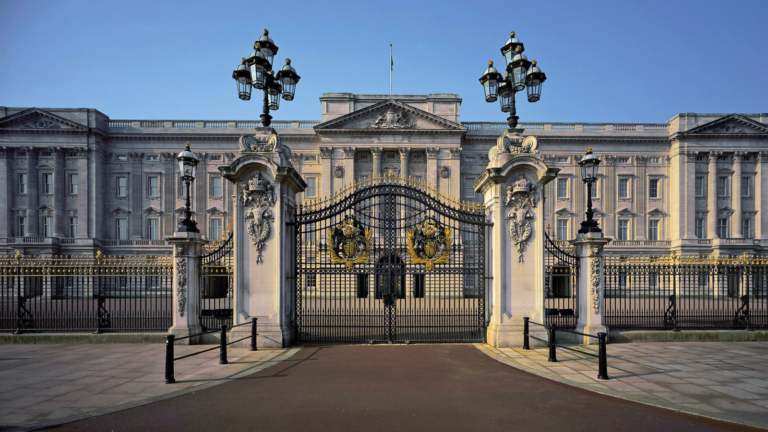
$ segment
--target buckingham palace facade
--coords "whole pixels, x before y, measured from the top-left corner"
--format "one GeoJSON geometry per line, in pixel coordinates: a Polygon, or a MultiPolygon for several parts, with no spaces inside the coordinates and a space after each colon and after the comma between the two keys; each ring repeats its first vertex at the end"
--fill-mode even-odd
{"type": "MultiPolygon", "coordinates": [[[[152,254],[172,252],[163,239],[172,234],[184,208],[186,190],[181,187],[175,156],[188,140],[201,161],[191,195],[193,215],[202,233],[211,240],[219,237],[231,218],[235,192],[217,169],[233,161],[239,150],[239,141],[261,125],[255,121],[159,120],[115,120],[95,109],[0,107],[0,179],[5,180],[0,192],[0,253],[59,254],[152,254]]],[[[573,239],[586,210],[586,191],[577,166],[589,146],[601,160],[599,179],[593,190],[595,214],[606,236],[614,239],[606,252],[618,254],[718,254],[765,253],[768,245],[768,114],[715,114],[681,113],[662,123],[520,123],[524,135],[537,137],[539,151],[549,166],[560,169],[556,180],[546,185],[545,211],[548,224],[559,239],[573,239]]],[[[459,201],[483,202],[472,186],[489,163],[489,150],[508,125],[500,122],[462,122],[460,112],[461,98],[454,94],[406,95],[361,95],[328,92],[322,96],[320,121],[272,121],[272,126],[292,152],[291,162],[309,186],[299,199],[306,203],[325,198],[352,182],[387,172],[428,182],[459,201]]]]}

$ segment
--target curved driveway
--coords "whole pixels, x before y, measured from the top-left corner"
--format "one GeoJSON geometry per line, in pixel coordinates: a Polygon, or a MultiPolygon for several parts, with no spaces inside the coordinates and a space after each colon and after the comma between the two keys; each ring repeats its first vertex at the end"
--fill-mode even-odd
{"type": "Polygon", "coordinates": [[[468,430],[489,431],[684,431],[757,430],[748,427],[706,419],[598,394],[542,378],[497,362],[470,345],[416,345],[412,346],[307,346],[289,359],[252,375],[218,386],[151,404],[53,428],[58,431],[196,431],[207,432],[219,430],[236,431],[440,431],[468,430]]]}

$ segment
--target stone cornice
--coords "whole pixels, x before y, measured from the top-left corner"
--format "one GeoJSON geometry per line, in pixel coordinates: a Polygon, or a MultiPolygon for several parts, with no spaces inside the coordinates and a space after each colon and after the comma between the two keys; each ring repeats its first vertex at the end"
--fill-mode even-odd
{"type": "Polygon", "coordinates": [[[319,124],[314,127],[315,131],[319,133],[333,132],[338,133],[393,134],[447,133],[462,134],[466,133],[467,128],[458,123],[453,122],[431,113],[418,109],[406,104],[393,99],[389,99],[328,121],[319,124]],[[348,129],[340,127],[345,123],[363,118],[368,117],[386,108],[395,108],[406,112],[409,114],[440,126],[446,129],[412,129],[408,128],[398,129],[348,129]]]}

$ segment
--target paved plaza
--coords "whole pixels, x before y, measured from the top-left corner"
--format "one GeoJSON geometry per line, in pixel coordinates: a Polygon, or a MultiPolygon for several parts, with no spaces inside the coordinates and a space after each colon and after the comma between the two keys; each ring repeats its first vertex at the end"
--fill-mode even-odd
{"type": "MultiPolygon", "coordinates": [[[[300,349],[248,351],[242,348],[229,350],[230,365],[218,365],[218,353],[214,351],[177,362],[175,385],[163,384],[163,344],[44,345],[0,345],[0,424],[5,428],[36,425],[65,431],[142,430],[216,430],[223,424],[234,430],[304,430],[311,425],[320,430],[462,430],[480,427],[485,430],[545,430],[566,427],[570,430],[670,430],[679,431],[754,430],[743,423],[768,428],[768,367],[766,361],[768,346],[761,343],[609,344],[609,381],[596,381],[596,363],[558,352],[561,362],[547,363],[544,350],[495,349],[486,345],[443,345],[307,346],[300,349]]],[[[179,346],[177,356],[205,348],[200,346],[179,346]]]]}
{"type": "MultiPolygon", "coordinates": [[[[175,384],[164,384],[165,344],[27,344],[21,345],[0,345],[0,429],[16,426],[28,426],[49,423],[58,423],[71,418],[86,418],[122,407],[138,406],[182,393],[212,386],[233,379],[243,373],[250,374],[289,357],[295,350],[273,349],[253,352],[242,348],[228,349],[229,365],[220,365],[218,350],[180,360],[175,363],[175,384]]],[[[177,358],[212,346],[180,346],[174,347],[177,358]]]]}

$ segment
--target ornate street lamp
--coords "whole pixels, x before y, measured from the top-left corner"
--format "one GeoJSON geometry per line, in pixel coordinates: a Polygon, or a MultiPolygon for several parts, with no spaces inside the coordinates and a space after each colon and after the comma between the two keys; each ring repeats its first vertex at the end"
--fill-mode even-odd
{"type": "Polygon", "coordinates": [[[597,180],[597,170],[601,161],[593,155],[591,148],[588,148],[585,157],[583,157],[579,163],[581,170],[582,179],[587,186],[588,196],[586,216],[588,218],[582,222],[578,233],[602,233],[597,221],[593,220],[592,201],[592,186],[597,180]]]}
{"type": "Polygon", "coordinates": [[[546,76],[536,64],[535,60],[531,63],[523,53],[524,47],[522,42],[515,38],[515,33],[511,31],[510,38],[501,50],[506,62],[506,73],[503,77],[493,65],[493,61],[489,61],[489,66],[479,80],[484,87],[486,102],[500,101],[501,111],[510,114],[507,119],[509,128],[513,129],[517,127],[517,122],[519,118],[516,114],[515,99],[515,93],[527,88],[528,102],[536,102],[540,99],[542,83],[546,80],[546,76]]]}
{"type": "Polygon", "coordinates": [[[176,159],[179,164],[181,179],[185,184],[186,192],[185,218],[180,222],[176,230],[180,232],[191,232],[198,233],[199,231],[196,226],[196,222],[191,219],[190,199],[191,191],[191,185],[196,176],[196,167],[200,161],[197,155],[190,150],[190,144],[187,140],[185,150],[179,153],[176,159]]]}
{"type": "Polygon", "coordinates": [[[289,102],[294,99],[296,85],[301,78],[291,64],[291,60],[286,58],[286,63],[275,77],[272,67],[273,61],[278,49],[273,40],[268,37],[269,32],[265,28],[264,33],[254,45],[255,51],[247,58],[242,58],[241,63],[233,73],[232,77],[236,80],[239,98],[243,100],[251,100],[251,87],[263,91],[263,114],[260,116],[264,127],[270,126],[272,118],[269,114],[270,110],[279,110],[280,97],[289,102]]]}

